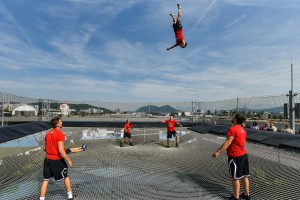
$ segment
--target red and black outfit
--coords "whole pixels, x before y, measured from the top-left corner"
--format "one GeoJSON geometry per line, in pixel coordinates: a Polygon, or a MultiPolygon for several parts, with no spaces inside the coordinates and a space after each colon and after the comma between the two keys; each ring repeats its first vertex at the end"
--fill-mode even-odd
{"type": "Polygon", "coordinates": [[[179,123],[175,120],[165,120],[165,122],[167,125],[167,138],[172,138],[172,135],[175,137],[177,134],[175,130],[175,125],[179,123]]]}
{"type": "Polygon", "coordinates": [[[244,177],[245,176],[249,176],[249,165],[247,153],[245,145],[246,143],[246,132],[244,128],[240,125],[235,125],[231,127],[230,127],[227,133],[227,136],[230,136],[234,138],[232,142],[228,147],[227,149],[228,163],[230,175],[235,179],[240,179],[244,177]]]}
{"type": "Polygon", "coordinates": [[[131,123],[126,123],[124,126],[124,133],[123,138],[131,138],[131,135],[130,128],[134,126],[135,125],[129,124],[131,123]]]}
{"type": "Polygon", "coordinates": [[[53,129],[46,134],[45,139],[45,147],[46,155],[44,161],[44,169],[43,174],[44,180],[48,180],[53,177],[54,177],[55,180],[61,180],[67,177],[68,177],[68,167],[66,162],[61,156],[59,152],[58,146],[58,142],[60,141],[64,142],[65,140],[65,136],[60,130],[54,129],[53,129]]]}
{"type": "Polygon", "coordinates": [[[173,23],[173,28],[175,35],[176,41],[176,45],[181,45],[179,44],[183,43],[184,38],[183,33],[183,29],[182,27],[181,22],[179,19],[174,25],[173,23]]]}

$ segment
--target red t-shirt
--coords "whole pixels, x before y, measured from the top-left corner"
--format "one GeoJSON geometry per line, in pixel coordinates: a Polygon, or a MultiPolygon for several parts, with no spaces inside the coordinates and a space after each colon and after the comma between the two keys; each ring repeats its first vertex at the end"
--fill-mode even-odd
{"type": "Polygon", "coordinates": [[[231,127],[230,127],[227,133],[227,136],[231,136],[234,137],[234,138],[232,142],[227,149],[227,153],[228,157],[238,157],[243,155],[247,153],[246,150],[245,146],[246,142],[246,132],[244,128],[240,125],[235,125],[231,127]]]}
{"type": "Polygon", "coordinates": [[[128,134],[130,134],[130,128],[134,126],[133,125],[129,123],[126,123],[124,126],[124,132],[128,134]]]}
{"type": "Polygon", "coordinates": [[[165,120],[165,122],[167,125],[167,130],[168,132],[172,132],[175,131],[175,125],[179,123],[175,120],[170,121],[172,120],[165,120]]]}
{"type": "Polygon", "coordinates": [[[56,129],[53,129],[47,133],[45,137],[45,142],[46,158],[48,159],[55,160],[59,160],[63,158],[61,156],[58,149],[58,141],[60,141],[64,142],[65,140],[65,135],[60,131],[56,129]]]}
{"type": "Polygon", "coordinates": [[[178,30],[175,32],[176,44],[179,45],[183,42],[184,38],[183,33],[183,29],[179,29],[181,30],[178,30]]]}

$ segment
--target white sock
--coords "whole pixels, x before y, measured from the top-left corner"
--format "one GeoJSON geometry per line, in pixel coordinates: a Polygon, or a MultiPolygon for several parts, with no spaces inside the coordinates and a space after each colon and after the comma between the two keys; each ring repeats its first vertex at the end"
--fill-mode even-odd
{"type": "Polygon", "coordinates": [[[45,200],[45,197],[40,197],[40,200],[45,200]]]}
{"type": "Polygon", "coordinates": [[[73,196],[72,191],[68,192],[67,191],[68,197],[69,198],[73,198],[73,196]]]}

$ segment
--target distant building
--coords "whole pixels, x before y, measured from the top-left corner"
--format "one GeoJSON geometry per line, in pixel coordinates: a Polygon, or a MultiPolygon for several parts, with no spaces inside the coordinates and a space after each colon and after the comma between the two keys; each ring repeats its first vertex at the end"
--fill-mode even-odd
{"type": "Polygon", "coordinates": [[[17,117],[24,116],[28,117],[31,116],[36,116],[37,114],[37,110],[33,107],[29,105],[24,104],[22,105],[21,105],[13,109],[12,114],[12,116],[19,116],[17,117]]]}
{"type": "Polygon", "coordinates": [[[117,108],[115,112],[118,114],[122,113],[121,112],[121,109],[119,108],[117,108]]]}
{"type": "Polygon", "coordinates": [[[60,104],[61,115],[66,116],[68,116],[70,111],[69,106],[70,105],[63,103],[65,104],[60,104]]]}

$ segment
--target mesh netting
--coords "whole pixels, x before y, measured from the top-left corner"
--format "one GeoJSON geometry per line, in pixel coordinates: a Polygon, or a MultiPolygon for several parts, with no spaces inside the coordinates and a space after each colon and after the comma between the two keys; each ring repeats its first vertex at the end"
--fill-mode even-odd
{"type": "MultiPolygon", "coordinates": [[[[200,134],[183,130],[180,139],[180,147],[176,149],[173,142],[171,148],[164,148],[164,139],[160,136],[165,133],[165,129],[138,129],[133,131],[133,138],[135,146],[131,147],[127,142],[123,148],[119,147],[119,139],[90,139],[82,140],[84,128],[63,128],[68,138],[65,146],[80,146],[84,141],[88,146],[87,151],[70,155],[74,165],[70,169],[70,174],[74,194],[78,195],[78,199],[192,199],[220,199],[232,193],[231,184],[227,167],[227,156],[223,153],[217,160],[211,157],[212,153],[223,143],[225,138],[209,134],[200,134]]],[[[299,192],[298,187],[300,183],[300,158],[298,153],[252,143],[247,143],[250,165],[250,188],[254,199],[298,199],[299,192]]],[[[0,179],[0,199],[38,199],[40,185],[42,181],[42,168],[44,153],[40,148],[45,133],[39,133],[32,136],[1,144],[0,151],[0,168],[1,172],[0,179]]],[[[62,182],[50,181],[47,194],[47,199],[67,199],[62,182]]]]}

